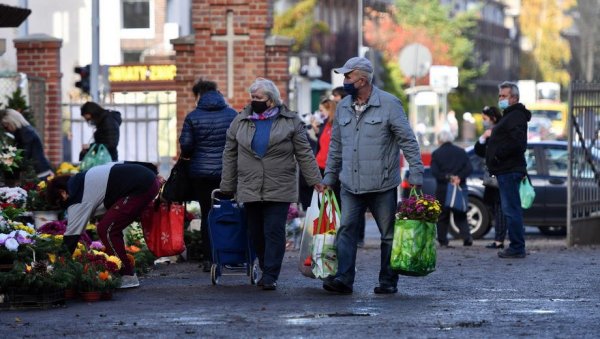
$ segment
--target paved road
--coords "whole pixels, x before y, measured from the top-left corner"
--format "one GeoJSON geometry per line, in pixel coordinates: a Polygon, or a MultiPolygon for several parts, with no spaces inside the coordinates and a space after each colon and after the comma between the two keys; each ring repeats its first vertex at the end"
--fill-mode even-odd
{"type": "Polygon", "coordinates": [[[490,240],[479,240],[470,248],[463,248],[460,241],[452,241],[456,248],[438,251],[438,270],[424,278],[400,277],[398,295],[382,296],[373,294],[372,290],[377,281],[379,253],[376,243],[376,231],[370,229],[366,248],[359,250],[355,293],[348,296],[332,295],[322,290],[319,281],[301,277],[297,270],[298,252],[287,252],[277,292],[267,292],[250,285],[246,276],[222,276],[220,286],[211,286],[209,274],[201,272],[196,263],[183,263],[160,266],[143,279],[141,288],[116,293],[114,300],[89,304],[78,301],[68,302],[65,308],[36,311],[0,311],[0,329],[3,337],[183,337],[325,337],[329,338],[370,337],[565,337],[598,338],[600,331],[600,247],[565,248],[563,238],[545,238],[532,233],[528,234],[528,258],[519,260],[498,259],[494,251],[483,247],[490,240]]]}

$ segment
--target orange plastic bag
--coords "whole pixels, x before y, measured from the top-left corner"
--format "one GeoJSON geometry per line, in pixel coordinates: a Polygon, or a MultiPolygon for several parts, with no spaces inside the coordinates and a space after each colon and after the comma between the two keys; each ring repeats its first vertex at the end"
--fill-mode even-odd
{"type": "Polygon", "coordinates": [[[185,248],[184,239],[184,225],[185,205],[174,203],[160,203],[152,202],[141,215],[141,222],[147,246],[150,251],[157,257],[163,257],[177,255],[183,252],[185,248]]]}

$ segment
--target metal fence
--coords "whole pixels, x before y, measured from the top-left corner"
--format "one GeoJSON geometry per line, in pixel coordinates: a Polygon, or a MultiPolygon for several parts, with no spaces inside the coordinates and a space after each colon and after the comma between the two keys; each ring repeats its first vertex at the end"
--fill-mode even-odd
{"type": "Polygon", "coordinates": [[[568,245],[585,244],[600,244],[600,104],[600,83],[591,83],[575,82],[571,84],[569,96],[570,100],[569,139],[569,171],[567,197],[567,222],[568,232],[567,241],[568,245]]]}
{"type": "MultiPolygon", "coordinates": [[[[177,148],[176,111],[176,92],[148,92],[112,93],[108,103],[100,103],[104,108],[119,111],[123,120],[120,127],[120,139],[118,147],[119,160],[147,161],[158,164],[162,173],[168,172],[171,165],[171,159],[175,156],[177,148]]],[[[82,118],[80,108],[84,102],[63,103],[63,157],[66,162],[79,163],[79,155],[83,144],[89,144],[93,139],[94,129],[82,118]]]]}

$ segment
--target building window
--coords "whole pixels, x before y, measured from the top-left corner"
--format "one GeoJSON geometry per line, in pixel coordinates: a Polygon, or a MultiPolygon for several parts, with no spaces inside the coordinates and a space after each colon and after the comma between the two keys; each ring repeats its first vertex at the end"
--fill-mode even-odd
{"type": "Polygon", "coordinates": [[[121,0],[121,38],[134,39],[153,39],[155,35],[154,29],[155,27],[155,11],[154,0],[121,0]]]}
{"type": "Polygon", "coordinates": [[[150,0],[122,0],[122,13],[123,15],[122,28],[127,29],[131,29],[150,28],[150,0]]]}
{"type": "Polygon", "coordinates": [[[142,51],[123,51],[123,64],[127,64],[140,63],[141,61],[141,57],[142,51]]]}

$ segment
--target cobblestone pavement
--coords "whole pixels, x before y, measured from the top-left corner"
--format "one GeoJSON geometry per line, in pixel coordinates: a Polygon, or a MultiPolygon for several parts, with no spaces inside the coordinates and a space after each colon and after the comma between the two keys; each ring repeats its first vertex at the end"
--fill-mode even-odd
{"type": "Polygon", "coordinates": [[[532,234],[527,235],[529,254],[526,259],[499,259],[494,250],[483,248],[490,240],[480,240],[467,249],[458,241],[450,242],[457,248],[438,250],[438,270],[425,278],[400,277],[398,294],[390,296],[374,295],[373,288],[377,282],[379,255],[377,240],[371,231],[366,247],[358,251],[357,278],[352,295],[333,295],[323,290],[319,281],[302,277],[297,270],[298,252],[287,252],[277,291],[268,292],[251,285],[247,276],[222,276],[220,285],[212,286],[209,274],[201,272],[197,263],[189,262],[159,266],[141,280],[141,288],[117,292],[112,301],[89,303],[71,301],[63,308],[27,311],[0,311],[0,329],[5,337],[190,337],[325,337],[329,338],[370,337],[566,337],[597,338],[600,332],[600,247],[565,247],[563,238],[547,238],[532,234]]]}

